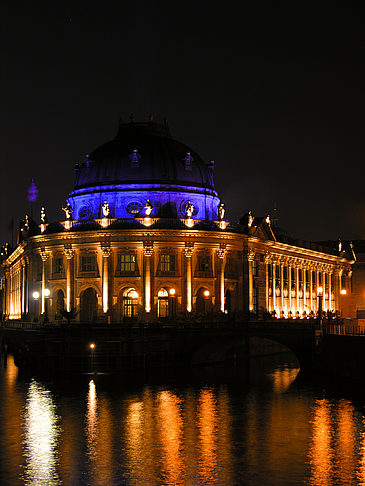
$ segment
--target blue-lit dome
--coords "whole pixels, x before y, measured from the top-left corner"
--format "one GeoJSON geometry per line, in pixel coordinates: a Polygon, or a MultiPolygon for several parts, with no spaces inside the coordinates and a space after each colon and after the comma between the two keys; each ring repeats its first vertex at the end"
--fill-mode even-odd
{"type": "Polygon", "coordinates": [[[218,196],[214,188],[212,163],[207,163],[193,150],[184,144],[171,138],[167,124],[161,124],[151,121],[144,123],[132,122],[120,125],[115,139],[102,145],[90,154],[81,164],[77,164],[74,188],[68,199],[73,209],[73,218],[79,220],[97,218],[101,217],[101,208],[105,199],[109,205],[112,218],[132,218],[139,214],[143,215],[144,208],[147,200],[151,201],[153,208],[151,217],[184,217],[186,204],[189,200],[194,206],[194,219],[211,220],[217,219],[218,196]]]}

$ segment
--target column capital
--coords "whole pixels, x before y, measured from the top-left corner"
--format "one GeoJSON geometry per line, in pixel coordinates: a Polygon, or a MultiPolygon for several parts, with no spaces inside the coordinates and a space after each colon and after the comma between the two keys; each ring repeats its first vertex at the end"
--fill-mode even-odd
{"type": "Polygon", "coordinates": [[[255,257],[255,253],[256,254],[254,250],[252,249],[250,249],[247,254],[248,261],[253,261],[255,257]]]}
{"type": "Polygon", "coordinates": [[[47,260],[48,256],[48,254],[44,248],[41,248],[40,251],[40,255],[43,262],[45,262],[47,260]]]}
{"type": "Polygon", "coordinates": [[[184,254],[186,258],[191,258],[193,253],[194,247],[194,242],[185,242],[184,254]]]}
{"type": "Polygon", "coordinates": [[[226,244],[224,243],[220,243],[219,248],[218,250],[217,248],[217,254],[218,258],[223,259],[225,255],[226,251],[226,244]]]}
{"type": "Polygon", "coordinates": [[[74,256],[74,252],[75,253],[71,246],[72,245],[65,245],[64,248],[64,253],[66,257],[67,260],[71,260],[74,256]]]}
{"type": "Polygon", "coordinates": [[[143,241],[143,252],[145,257],[151,257],[153,253],[153,241],[149,240],[150,241],[145,240],[147,241],[143,241]]]}
{"type": "Polygon", "coordinates": [[[101,247],[102,257],[104,258],[108,258],[110,257],[112,253],[112,249],[108,246],[103,246],[101,247]]]}

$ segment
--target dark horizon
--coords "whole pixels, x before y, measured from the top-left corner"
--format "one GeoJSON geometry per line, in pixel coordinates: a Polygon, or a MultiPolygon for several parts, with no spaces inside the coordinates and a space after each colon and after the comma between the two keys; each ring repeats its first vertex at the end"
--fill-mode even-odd
{"type": "Polygon", "coordinates": [[[227,219],[233,222],[249,210],[261,217],[271,212],[277,203],[280,226],[293,236],[308,240],[365,239],[365,197],[362,185],[364,146],[362,140],[364,104],[364,42],[363,33],[364,9],[334,8],[330,10],[277,13],[242,7],[233,9],[169,4],[161,1],[153,7],[143,1],[137,8],[131,5],[105,10],[90,6],[86,10],[78,5],[49,6],[37,11],[36,7],[6,5],[3,10],[4,57],[1,84],[3,96],[1,124],[1,177],[2,181],[0,223],[1,244],[12,239],[7,227],[14,216],[16,231],[19,219],[31,211],[26,196],[33,177],[39,190],[39,196],[32,215],[38,222],[40,205],[45,205],[50,220],[63,220],[62,206],[73,185],[73,166],[97,147],[115,136],[119,115],[127,121],[131,112],[137,120],[146,120],[151,112],[158,119],[168,117],[173,137],[186,143],[207,160],[215,160],[215,186],[227,209],[227,219]]]}

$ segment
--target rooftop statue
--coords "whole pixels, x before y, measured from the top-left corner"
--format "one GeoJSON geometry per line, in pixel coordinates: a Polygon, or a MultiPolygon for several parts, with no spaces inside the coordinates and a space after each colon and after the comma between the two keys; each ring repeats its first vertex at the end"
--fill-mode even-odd
{"type": "Polygon", "coordinates": [[[73,211],[71,206],[70,203],[66,203],[66,206],[61,209],[65,212],[66,218],[67,219],[71,219],[73,211]]]}
{"type": "Polygon", "coordinates": [[[225,205],[224,203],[220,203],[218,207],[218,216],[220,221],[224,220],[226,209],[225,210],[225,205]]]}
{"type": "Polygon", "coordinates": [[[150,200],[148,199],[144,208],[145,209],[145,213],[146,217],[149,217],[151,214],[153,207],[150,200]]]}
{"type": "Polygon", "coordinates": [[[110,208],[108,202],[105,200],[102,206],[102,210],[103,218],[106,218],[110,216],[110,208]]]}
{"type": "Polygon", "coordinates": [[[186,204],[185,209],[186,216],[187,218],[191,218],[193,214],[194,208],[194,206],[189,200],[186,204]]]}

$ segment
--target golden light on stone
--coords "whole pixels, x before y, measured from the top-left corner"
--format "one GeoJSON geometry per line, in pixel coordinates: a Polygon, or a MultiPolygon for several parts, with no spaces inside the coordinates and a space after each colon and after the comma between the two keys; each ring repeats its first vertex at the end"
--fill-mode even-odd
{"type": "Polygon", "coordinates": [[[190,218],[186,219],[184,219],[184,222],[187,227],[192,228],[194,225],[194,220],[190,218]]]}
{"type": "Polygon", "coordinates": [[[347,290],[345,289],[341,289],[341,295],[346,295],[347,294],[347,290]]]}
{"type": "Polygon", "coordinates": [[[151,226],[153,222],[153,219],[149,217],[145,217],[144,219],[143,217],[143,225],[147,227],[151,226]]]}
{"type": "Polygon", "coordinates": [[[318,296],[322,296],[323,294],[323,287],[319,286],[318,288],[317,286],[317,292],[318,296]]]}
{"type": "Polygon", "coordinates": [[[110,224],[110,219],[108,218],[102,218],[100,221],[101,226],[104,228],[108,227],[110,224]]]}

